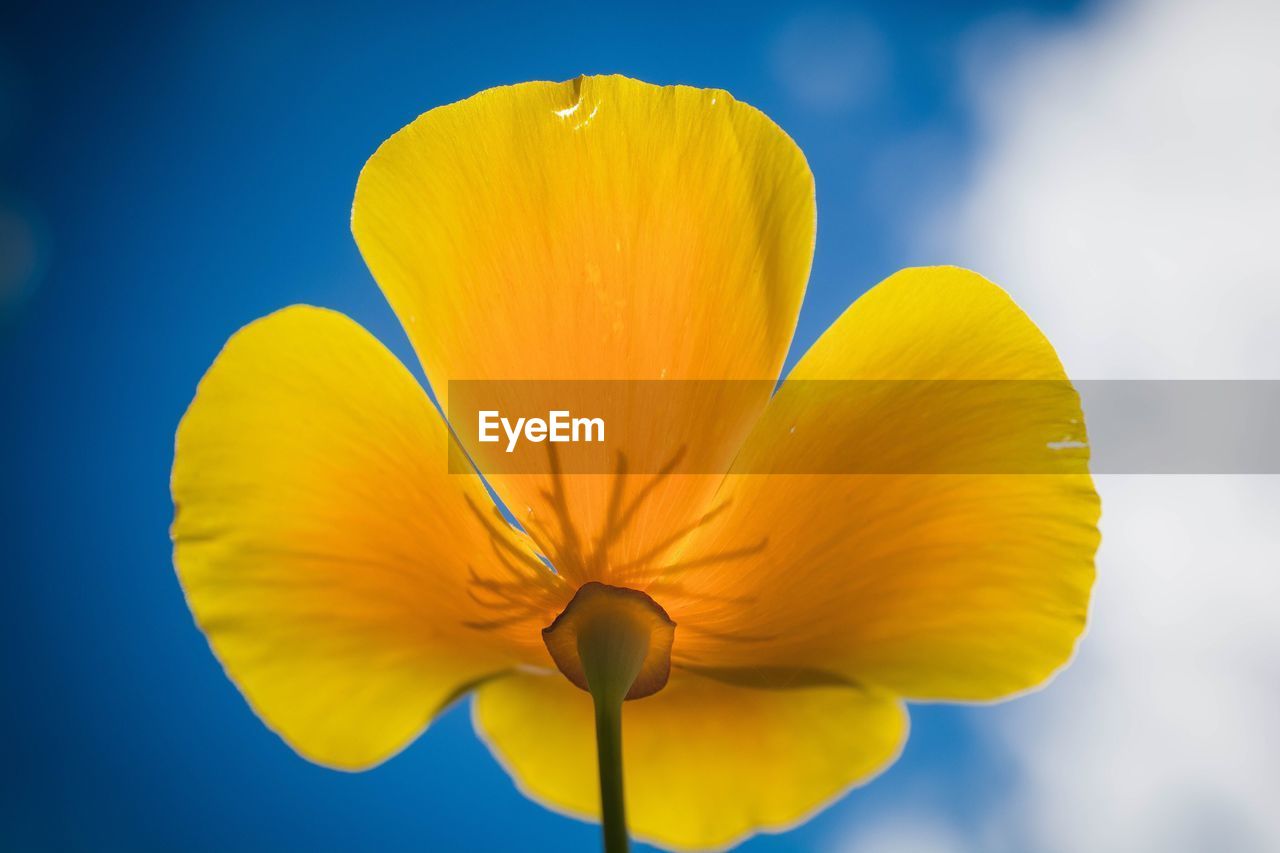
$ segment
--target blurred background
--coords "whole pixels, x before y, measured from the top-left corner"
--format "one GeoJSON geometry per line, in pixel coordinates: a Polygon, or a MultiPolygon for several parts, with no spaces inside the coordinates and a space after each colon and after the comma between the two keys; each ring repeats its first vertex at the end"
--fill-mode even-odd
{"type": "MultiPolygon", "coordinates": [[[[972,266],[1008,288],[1056,344],[1077,378],[1280,378],[1280,6],[1274,0],[804,4],[446,4],[368,1],[350,5],[231,0],[214,4],[5,3],[0,9],[0,671],[0,849],[19,851],[250,851],[597,850],[598,830],[525,801],[475,738],[463,703],[403,754],[370,774],[344,775],[306,764],[260,724],[223,674],[192,623],[170,565],[168,477],[174,430],[201,376],[230,332],[279,306],[302,301],[346,311],[414,365],[406,339],[360,260],[347,225],[359,167],[382,140],[421,112],[497,84],[614,71],[654,82],[723,87],[773,116],[804,148],[818,181],[819,231],[815,267],[790,364],[860,292],[902,266],[943,261],[972,266]]],[[[1280,477],[1102,477],[1104,541],[1092,625],[1076,664],[1044,692],[995,708],[916,706],[906,754],[884,776],[794,832],[747,841],[748,852],[830,850],[881,853],[1280,850],[1280,532],[1280,477]]]]}

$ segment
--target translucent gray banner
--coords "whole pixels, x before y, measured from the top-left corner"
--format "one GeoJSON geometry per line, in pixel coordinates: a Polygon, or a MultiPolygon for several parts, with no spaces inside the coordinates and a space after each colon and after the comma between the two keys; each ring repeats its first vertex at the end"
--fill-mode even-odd
{"type": "Polygon", "coordinates": [[[455,436],[447,463],[455,474],[478,468],[484,474],[777,474],[1161,474],[1280,474],[1280,380],[789,380],[780,386],[768,381],[645,380],[455,381],[448,384],[446,413],[455,436]]]}

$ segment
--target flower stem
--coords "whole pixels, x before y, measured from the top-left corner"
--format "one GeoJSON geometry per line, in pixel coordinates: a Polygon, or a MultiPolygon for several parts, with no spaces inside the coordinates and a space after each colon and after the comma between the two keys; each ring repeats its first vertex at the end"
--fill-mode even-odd
{"type": "Polygon", "coordinates": [[[650,630],[635,620],[620,618],[606,611],[584,621],[578,632],[578,650],[589,691],[594,700],[604,853],[627,853],[629,846],[625,809],[623,774],[622,710],[625,699],[640,672],[649,648],[650,630]]]}
{"type": "Polygon", "coordinates": [[[597,695],[594,699],[597,748],[604,848],[605,853],[628,853],[629,843],[624,801],[621,716],[622,712],[622,701],[597,695]]]}

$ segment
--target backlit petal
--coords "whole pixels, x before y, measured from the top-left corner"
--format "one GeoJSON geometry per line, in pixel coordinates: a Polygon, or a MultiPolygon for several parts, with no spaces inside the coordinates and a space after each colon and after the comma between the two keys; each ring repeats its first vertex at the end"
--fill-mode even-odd
{"type": "MultiPolygon", "coordinates": [[[[446,413],[451,380],[700,379],[775,379],[791,339],[811,260],[815,222],[813,180],[800,150],[769,118],[720,90],[654,86],[617,76],[496,88],[425,114],[389,139],[365,165],[356,192],[352,227],[361,252],[408,332],[446,413]]],[[[609,529],[607,506],[615,484],[610,476],[549,476],[490,475],[497,491],[565,577],[625,582],[609,569],[642,557],[699,514],[716,477],[674,476],[649,489],[623,529],[609,529]]],[[[633,459],[661,457],[696,436],[700,453],[729,462],[768,398],[769,382],[728,401],[648,415],[656,428],[636,431],[623,451],[633,459]]],[[[475,424],[452,424],[475,455],[475,424]]],[[[651,477],[624,477],[629,497],[637,495],[651,477]]]]}
{"type": "MultiPolygon", "coordinates": [[[[635,837],[674,849],[720,849],[756,831],[780,831],[802,820],[854,785],[863,782],[895,759],[906,737],[907,721],[903,707],[886,693],[833,685],[789,690],[751,690],[685,674],[674,674],[667,688],[649,697],[625,703],[623,713],[625,791],[629,825],[635,837]]],[[[478,731],[524,792],[549,806],[577,816],[599,819],[592,699],[557,673],[550,676],[522,674],[489,682],[477,692],[472,716],[478,731]]]]}
{"type": "Polygon", "coordinates": [[[492,504],[476,477],[447,474],[446,428],[419,385],[389,352],[354,322],[337,313],[299,305],[251,324],[233,336],[204,378],[178,432],[173,475],[175,564],[191,609],[220,661],[260,717],[302,755],[342,769],[362,769],[388,757],[413,739],[442,707],[477,680],[523,661],[546,661],[538,631],[568,598],[505,524],[491,522],[492,504]],[[515,616],[528,620],[517,636],[487,624],[515,616]]]}
{"type": "Polygon", "coordinates": [[[841,471],[851,455],[885,463],[887,474],[787,473],[732,475],[718,496],[728,506],[689,548],[664,581],[648,589],[680,626],[673,658],[680,664],[787,677],[824,670],[920,699],[989,700],[1037,685],[1068,660],[1084,627],[1094,571],[1099,503],[1086,467],[1088,454],[1079,403],[1050,344],[1005,293],[976,274],[953,268],[903,270],[861,297],[814,345],[776,396],[735,465],[738,471],[841,471]],[[859,394],[859,387],[826,380],[1029,380],[994,384],[954,382],[919,397],[916,384],[887,385],[884,396],[859,394]],[[763,538],[765,545],[731,560],[714,559],[763,538]],[[1037,473],[981,473],[1026,469],[1037,473]]]}

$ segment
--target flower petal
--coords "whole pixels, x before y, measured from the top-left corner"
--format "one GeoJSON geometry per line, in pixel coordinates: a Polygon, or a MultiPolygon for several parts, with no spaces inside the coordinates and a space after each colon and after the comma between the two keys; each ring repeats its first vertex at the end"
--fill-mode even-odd
{"type": "Polygon", "coordinates": [[[830,672],[917,699],[989,700],[1040,684],[1068,660],[1083,629],[1093,580],[1099,502],[1086,468],[1088,453],[1079,403],[1049,342],[1003,291],[975,274],[951,267],[900,271],[862,297],[822,336],[783,385],[735,464],[737,471],[811,472],[840,471],[852,447],[862,459],[887,460],[887,474],[755,473],[730,476],[718,496],[727,506],[698,536],[664,580],[648,589],[680,626],[673,655],[676,664],[723,671],[830,672]],[[884,396],[856,394],[854,387],[820,380],[1029,380],[1025,382],[940,383],[920,401],[915,383],[893,384],[884,396]],[[982,473],[1007,464],[1037,473],[982,473]],[[1014,396],[983,397],[991,387],[1014,389],[1014,396]],[[715,560],[714,554],[736,554],[734,560],[715,560]],[[754,551],[741,545],[768,539],[754,551]]]}
{"type": "MultiPolygon", "coordinates": [[[[888,694],[845,686],[824,686],[790,690],[752,690],[675,672],[666,688],[652,696],[623,704],[625,794],[628,819],[633,836],[672,849],[700,850],[725,847],[757,831],[779,831],[799,822],[894,761],[907,737],[907,716],[902,706],[888,694]]],[[[477,691],[472,717],[478,732],[527,796],[575,816],[598,819],[599,801],[591,698],[559,675],[520,674],[491,681],[477,691]]]]}
{"type": "MultiPolygon", "coordinates": [[[[501,87],[426,113],[381,146],[362,171],[353,208],[353,232],[367,263],[405,326],[446,413],[450,380],[776,379],[792,335],[811,261],[815,223],[813,178],[798,147],[764,115],[721,91],[658,86],[614,76],[501,87]]],[[[675,476],[652,488],[624,531],[609,534],[614,549],[608,559],[582,553],[586,542],[606,535],[597,529],[564,531],[562,520],[602,522],[613,486],[610,476],[497,476],[486,469],[496,490],[565,576],[608,581],[607,566],[635,559],[698,515],[717,477],[675,476]]],[[[720,448],[727,464],[768,399],[771,381],[725,405],[663,413],[662,427],[634,440],[676,447],[681,435],[698,437],[700,452],[712,458],[720,448]]],[[[481,455],[467,424],[452,424],[473,456],[481,455]]],[[[622,448],[630,458],[659,458],[666,450],[622,448]]],[[[638,491],[648,479],[632,475],[626,482],[638,491]]]]}
{"type": "Polygon", "coordinates": [[[175,565],[194,616],[229,675],[262,719],[300,753],[313,761],[345,769],[362,769],[385,759],[411,741],[442,707],[478,680],[522,661],[547,661],[537,632],[567,600],[548,571],[535,575],[527,547],[503,526],[487,522],[492,503],[476,477],[447,474],[446,428],[419,385],[389,352],[352,320],[333,312],[298,305],[255,322],[233,336],[204,378],[178,432],[171,488],[177,509],[172,531],[175,565]],[[503,616],[518,602],[528,610],[525,648],[501,631],[467,627],[496,615],[469,593],[506,582],[503,616]]]}

